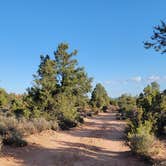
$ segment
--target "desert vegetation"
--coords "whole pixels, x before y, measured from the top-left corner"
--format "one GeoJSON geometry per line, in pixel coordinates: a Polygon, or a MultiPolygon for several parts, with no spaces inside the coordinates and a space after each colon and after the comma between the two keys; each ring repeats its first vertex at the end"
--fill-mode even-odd
{"type": "MultiPolygon", "coordinates": [[[[117,115],[117,119],[127,119],[128,123],[126,130],[126,137],[127,143],[133,152],[142,156],[149,158],[158,154],[163,150],[163,144],[158,140],[161,138],[165,138],[166,134],[166,90],[161,91],[160,86],[157,82],[153,82],[144,88],[142,93],[137,96],[133,96],[126,94],[124,94],[120,97],[116,99],[116,103],[117,103],[119,107],[117,115]]],[[[151,38],[151,41],[145,42],[145,48],[149,49],[150,48],[154,48],[158,52],[165,53],[165,42],[166,26],[163,20],[160,25],[154,27],[154,34],[151,38]]]]}
{"type": "Polygon", "coordinates": [[[116,99],[119,107],[118,112],[116,115],[117,119],[120,120],[122,119],[127,121],[127,125],[125,133],[126,133],[126,142],[129,147],[130,147],[131,151],[144,157],[149,159],[153,156],[157,156],[161,152],[164,147],[162,143],[158,140],[161,138],[164,138],[166,134],[165,125],[166,127],[166,114],[164,105],[166,105],[165,100],[165,91],[160,92],[160,90],[159,85],[155,82],[151,83],[151,84],[144,88],[143,92],[139,95],[135,97],[133,97],[130,95],[125,94],[120,97],[116,99]]]}
{"type": "MultiPolygon", "coordinates": [[[[87,123],[83,128],[83,132],[72,130],[68,132],[59,134],[64,135],[68,138],[73,139],[77,139],[79,150],[84,149],[84,153],[89,153],[93,151],[94,155],[98,158],[97,154],[98,148],[105,160],[110,159],[109,153],[114,153],[118,160],[121,156],[123,160],[127,164],[125,156],[128,147],[136,156],[151,159],[161,154],[166,146],[162,142],[166,135],[166,90],[161,90],[160,86],[156,81],[152,81],[145,87],[141,93],[135,96],[126,93],[116,98],[111,98],[105,88],[105,86],[100,83],[93,84],[93,78],[88,75],[84,67],[80,67],[76,56],[79,52],[76,50],[71,51],[67,43],[60,43],[52,55],[40,55],[40,63],[36,72],[33,76],[33,81],[32,86],[28,87],[25,93],[21,94],[9,93],[4,89],[0,87],[0,152],[4,146],[22,147],[28,145],[26,137],[34,134],[38,134],[43,131],[50,130],[58,131],[59,130],[69,130],[84,123],[84,119],[88,116],[93,118],[86,119],[87,123]],[[107,151],[102,150],[102,144],[107,150],[107,147],[116,148],[114,152],[111,148],[107,151]],[[121,148],[114,145],[120,146],[123,150],[120,155],[117,151],[121,148]],[[99,119],[92,116],[100,114],[99,119]],[[103,142],[97,147],[98,141],[103,142]],[[125,147],[122,146],[122,142],[125,142],[125,147]],[[109,145],[110,141],[112,145],[109,145]]],[[[153,34],[149,41],[144,42],[144,46],[147,50],[151,48],[165,55],[166,51],[166,23],[162,20],[160,25],[154,27],[153,34]]],[[[78,157],[82,155],[77,156],[78,149],[71,149],[72,153],[78,157]]],[[[57,138],[65,144],[66,138],[57,138]]],[[[74,144],[71,139],[69,143],[74,144]]],[[[97,162],[90,160],[94,163],[97,162]]]]}
{"type": "Polygon", "coordinates": [[[92,89],[92,78],[88,77],[88,76],[83,67],[79,67],[77,61],[74,57],[77,53],[76,49],[72,53],[68,53],[69,45],[64,43],[60,43],[52,58],[48,55],[40,57],[41,61],[37,71],[34,75],[34,79],[32,87],[27,88],[27,92],[23,94],[19,94],[7,93],[4,89],[0,88],[0,127],[1,145],[24,146],[28,144],[23,138],[26,136],[46,130],[50,129],[55,130],[62,129],[62,130],[77,126],[78,124],[83,123],[83,117],[92,116],[92,114],[96,114],[101,111],[106,111],[109,104],[109,98],[106,91],[102,85],[98,84],[92,93],[91,100],[88,96],[92,89]]]}

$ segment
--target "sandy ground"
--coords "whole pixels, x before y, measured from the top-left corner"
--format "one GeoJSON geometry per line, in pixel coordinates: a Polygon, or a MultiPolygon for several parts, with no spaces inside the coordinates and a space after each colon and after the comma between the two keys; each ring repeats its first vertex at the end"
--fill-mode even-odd
{"type": "Polygon", "coordinates": [[[27,138],[29,145],[26,147],[21,148],[17,148],[5,147],[3,151],[5,156],[0,158],[0,166],[63,166],[142,166],[146,165],[141,159],[137,158],[131,154],[128,147],[124,145],[123,133],[125,126],[125,122],[121,121],[117,121],[115,118],[115,113],[108,112],[110,113],[102,113],[94,118],[85,119],[85,124],[80,127],[67,131],[60,132],[48,131],[35,135],[33,135],[27,138]]]}

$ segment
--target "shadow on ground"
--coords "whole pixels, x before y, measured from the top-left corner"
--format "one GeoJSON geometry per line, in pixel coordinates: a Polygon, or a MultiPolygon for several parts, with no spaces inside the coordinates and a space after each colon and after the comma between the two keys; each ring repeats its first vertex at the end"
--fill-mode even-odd
{"type": "Polygon", "coordinates": [[[115,118],[115,113],[107,113],[91,118],[93,119],[87,119],[86,123],[82,127],[73,129],[71,131],[59,132],[59,137],[57,140],[54,136],[50,135],[49,138],[43,137],[41,138],[48,139],[48,144],[50,140],[53,147],[49,148],[44,144],[31,144],[26,147],[22,148],[18,148],[4,147],[4,156],[6,156],[14,158],[17,165],[36,166],[147,166],[151,164],[146,163],[139,158],[133,155],[128,151],[122,150],[117,148],[116,145],[121,147],[121,142],[123,142],[125,123],[117,121],[115,118]],[[100,138],[105,144],[98,145],[85,142],[91,140],[94,139],[98,142],[100,138]],[[61,138],[66,137],[71,140],[66,140],[66,138],[61,138]],[[110,145],[113,144],[114,146],[110,145]]]}
{"type": "Polygon", "coordinates": [[[127,152],[120,152],[108,151],[95,146],[90,146],[78,143],[61,142],[61,144],[66,145],[67,147],[52,149],[42,147],[36,144],[32,145],[27,146],[29,147],[23,148],[17,148],[17,149],[9,147],[7,151],[4,150],[4,155],[7,156],[11,156],[15,159],[18,160],[18,164],[22,165],[31,166],[146,166],[151,165],[143,161],[137,162],[142,159],[137,158],[130,160],[132,156],[133,157],[131,153],[127,152]]]}

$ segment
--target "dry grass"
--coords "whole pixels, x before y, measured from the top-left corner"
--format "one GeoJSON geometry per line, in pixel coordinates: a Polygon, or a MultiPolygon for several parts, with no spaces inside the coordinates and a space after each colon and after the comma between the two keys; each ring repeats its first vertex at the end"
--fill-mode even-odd
{"type": "Polygon", "coordinates": [[[17,146],[22,146],[26,145],[26,143],[22,138],[23,136],[27,136],[36,133],[38,133],[44,130],[48,130],[52,129],[57,130],[58,128],[58,123],[55,121],[48,121],[43,118],[41,118],[29,120],[23,119],[25,118],[19,119],[19,120],[13,117],[10,117],[0,116],[0,135],[2,138],[4,144],[12,145],[17,146]]]}

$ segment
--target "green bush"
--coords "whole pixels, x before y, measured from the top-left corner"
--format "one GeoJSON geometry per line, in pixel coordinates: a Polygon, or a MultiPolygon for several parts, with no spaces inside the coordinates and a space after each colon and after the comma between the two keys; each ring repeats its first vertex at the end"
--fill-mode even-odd
{"type": "Polygon", "coordinates": [[[154,149],[153,147],[155,146],[156,140],[154,136],[151,132],[152,128],[152,123],[149,121],[145,121],[145,123],[144,124],[140,124],[138,128],[134,129],[128,133],[128,144],[132,152],[136,153],[140,155],[149,157],[150,156],[155,153],[158,153],[159,151],[159,149],[154,149]]]}
{"type": "Polygon", "coordinates": [[[83,121],[80,115],[77,110],[77,109],[74,105],[74,103],[71,97],[70,99],[70,96],[66,96],[63,94],[64,95],[60,95],[57,97],[58,101],[57,114],[54,116],[57,117],[59,125],[61,129],[68,129],[76,126],[79,122],[83,121]]]}
{"type": "Polygon", "coordinates": [[[129,145],[131,149],[132,152],[142,155],[147,156],[149,156],[151,152],[151,148],[154,144],[154,140],[155,140],[153,135],[147,134],[149,135],[143,134],[131,134],[129,137],[130,144],[129,145]]]}

